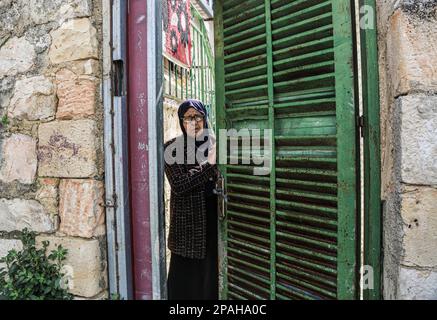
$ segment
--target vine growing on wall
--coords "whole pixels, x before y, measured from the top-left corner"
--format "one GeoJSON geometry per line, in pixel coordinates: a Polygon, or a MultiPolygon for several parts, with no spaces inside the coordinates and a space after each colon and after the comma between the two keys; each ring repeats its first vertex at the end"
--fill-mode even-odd
{"type": "Polygon", "coordinates": [[[5,264],[5,267],[0,268],[0,299],[9,300],[71,300],[72,296],[67,289],[67,283],[64,279],[64,274],[62,268],[67,255],[67,250],[60,245],[47,256],[48,241],[42,241],[42,248],[38,249],[35,243],[35,234],[24,229],[22,233],[21,240],[24,248],[20,251],[14,250],[10,250],[6,256],[0,259],[0,263],[5,264]]]}
{"type": "Polygon", "coordinates": [[[9,120],[7,116],[8,115],[4,115],[1,119],[0,123],[0,127],[5,127],[9,124],[9,120]]]}

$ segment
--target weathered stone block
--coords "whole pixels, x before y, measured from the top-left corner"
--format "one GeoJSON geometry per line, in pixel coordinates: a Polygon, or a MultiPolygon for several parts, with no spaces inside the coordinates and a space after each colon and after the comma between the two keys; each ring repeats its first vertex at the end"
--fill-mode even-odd
{"type": "MultiPolygon", "coordinates": [[[[10,239],[0,239],[0,259],[6,256],[7,255],[9,251],[14,249],[18,251],[22,250],[23,246],[22,247],[22,243],[20,240],[10,239]]],[[[0,264],[0,268],[5,267],[5,264],[1,263],[0,264]]]]}
{"type": "Polygon", "coordinates": [[[11,98],[13,94],[13,90],[15,85],[15,81],[14,77],[6,77],[2,79],[0,79],[0,109],[7,109],[10,103],[11,98]]]}
{"type": "Polygon", "coordinates": [[[70,236],[77,236],[87,238],[104,234],[105,230],[104,220],[105,220],[103,207],[101,205],[104,201],[104,187],[103,182],[95,180],[73,179],[66,179],[60,181],[60,207],[59,209],[61,222],[60,225],[60,232],[64,233],[70,236]]]}
{"type": "Polygon", "coordinates": [[[35,195],[35,199],[39,201],[44,207],[49,214],[53,216],[58,214],[58,193],[59,179],[53,178],[40,178],[39,181],[40,187],[35,195]]]}
{"type": "Polygon", "coordinates": [[[37,232],[54,232],[54,226],[52,221],[42,205],[37,200],[14,199],[10,200],[6,199],[0,199],[0,231],[4,231],[8,232],[15,231],[19,231],[25,228],[37,232]]]}
{"type": "Polygon", "coordinates": [[[98,82],[96,78],[92,76],[83,75],[79,76],[67,69],[62,69],[56,74],[57,91],[57,95],[59,99],[58,109],[56,115],[57,119],[71,119],[87,117],[94,114],[95,110],[95,103],[97,86],[98,82]]]}
{"type": "Polygon", "coordinates": [[[97,134],[95,122],[92,120],[76,120],[72,121],[56,121],[49,123],[44,123],[39,126],[39,142],[38,155],[39,163],[38,172],[39,176],[52,177],[63,177],[72,178],[91,177],[97,173],[96,161],[97,145],[97,134]]]}
{"type": "Polygon", "coordinates": [[[39,120],[54,117],[56,109],[56,103],[57,103],[54,86],[51,80],[43,76],[34,77],[23,79],[16,82],[14,94],[11,100],[9,109],[8,116],[12,118],[16,118],[20,120],[39,120]]]}
{"type": "Polygon", "coordinates": [[[437,267],[437,209],[436,205],[437,201],[437,188],[406,186],[402,195],[402,206],[401,213],[404,224],[404,235],[403,239],[404,255],[402,261],[403,265],[426,267],[437,267]]]}
{"type": "Polygon", "coordinates": [[[423,184],[428,185],[437,184],[437,145],[436,141],[437,131],[437,97],[424,95],[411,95],[398,98],[396,102],[401,113],[401,174],[403,182],[413,184],[423,184]]]}
{"type": "Polygon", "coordinates": [[[61,245],[68,250],[67,257],[64,269],[68,279],[68,286],[72,294],[83,297],[93,297],[106,288],[107,279],[106,272],[106,263],[102,260],[101,249],[98,240],[89,240],[74,238],[57,237],[47,236],[38,236],[36,242],[40,245],[42,241],[50,241],[48,250],[54,249],[61,245]]]}
{"type": "Polygon", "coordinates": [[[3,39],[12,33],[21,35],[30,29],[35,29],[39,27],[44,27],[48,25],[58,25],[70,19],[91,16],[93,12],[92,0],[30,0],[16,0],[12,1],[8,0],[0,0],[0,46],[3,39]]]}
{"type": "Polygon", "coordinates": [[[74,300],[107,300],[109,296],[108,291],[105,290],[95,296],[86,298],[84,297],[80,297],[78,296],[74,297],[74,300]]]}
{"type": "Polygon", "coordinates": [[[403,267],[401,266],[400,270],[399,279],[399,293],[397,299],[406,300],[437,300],[437,272],[433,271],[419,270],[403,267]]]}
{"type": "Polygon", "coordinates": [[[52,29],[52,25],[50,24],[44,24],[42,25],[38,25],[28,29],[25,35],[26,40],[27,40],[34,46],[36,54],[40,54],[47,50],[50,46],[51,42],[51,38],[49,33],[52,29]]]}
{"type": "Polygon", "coordinates": [[[29,136],[21,134],[14,134],[4,140],[0,145],[0,181],[8,183],[17,180],[22,183],[31,184],[34,180],[37,168],[36,140],[29,136]]]}
{"type": "Polygon", "coordinates": [[[15,37],[8,40],[0,49],[0,79],[7,75],[13,76],[19,73],[23,73],[29,70],[34,66],[36,55],[34,47],[23,37],[19,38],[15,37]]]}
{"type": "Polygon", "coordinates": [[[96,34],[96,30],[88,18],[83,18],[79,19],[69,20],[60,26],[61,27],[51,32],[52,42],[49,52],[50,61],[54,64],[81,59],[98,58],[98,42],[96,34]]]}
{"type": "Polygon", "coordinates": [[[68,70],[70,70],[77,75],[86,75],[98,77],[100,73],[99,68],[99,61],[94,59],[89,59],[87,60],[82,60],[70,62],[68,65],[68,70]]]}
{"type": "Polygon", "coordinates": [[[387,59],[389,71],[389,80],[392,84],[393,90],[393,96],[397,96],[409,93],[413,90],[437,90],[437,35],[435,21],[430,21],[422,20],[414,22],[412,17],[402,10],[398,9],[391,17],[387,37],[387,59]]]}
{"type": "Polygon", "coordinates": [[[66,20],[71,18],[89,16],[92,14],[92,4],[90,0],[53,0],[49,1],[45,0],[34,0],[29,2],[28,0],[24,0],[28,6],[30,6],[29,11],[31,19],[37,24],[42,24],[53,21],[56,22],[60,21],[61,23],[66,20]]]}

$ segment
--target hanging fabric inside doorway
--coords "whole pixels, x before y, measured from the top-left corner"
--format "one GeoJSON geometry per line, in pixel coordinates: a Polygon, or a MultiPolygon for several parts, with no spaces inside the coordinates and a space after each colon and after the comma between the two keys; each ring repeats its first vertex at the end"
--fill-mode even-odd
{"type": "Polygon", "coordinates": [[[190,4],[190,0],[166,0],[167,10],[167,17],[164,21],[164,27],[166,40],[165,43],[165,50],[166,54],[187,67],[191,67],[191,46],[190,23],[191,19],[190,4]]]}

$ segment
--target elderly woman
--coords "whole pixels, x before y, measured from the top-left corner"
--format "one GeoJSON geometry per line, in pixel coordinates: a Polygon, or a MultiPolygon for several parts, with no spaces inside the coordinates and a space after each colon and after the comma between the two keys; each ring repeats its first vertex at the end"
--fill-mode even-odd
{"type": "Polygon", "coordinates": [[[215,140],[209,129],[207,111],[203,103],[198,100],[190,99],[180,105],[178,111],[179,123],[183,134],[165,143],[165,172],[171,187],[170,212],[170,227],[168,241],[168,247],[171,251],[171,255],[168,279],[168,299],[201,299],[214,300],[218,299],[217,198],[214,190],[218,175],[216,163],[215,140]]]}

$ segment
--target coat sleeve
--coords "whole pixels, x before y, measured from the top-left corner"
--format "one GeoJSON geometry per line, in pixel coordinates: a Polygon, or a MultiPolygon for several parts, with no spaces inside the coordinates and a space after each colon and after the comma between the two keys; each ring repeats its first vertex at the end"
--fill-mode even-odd
{"type": "Polygon", "coordinates": [[[183,194],[192,190],[206,183],[210,177],[217,177],[218,173],[217,165],[206,162],[193,168],[188,171],[186,171],[184,166],[176,163],[171,165],[165,163],[165,172],[170,184],[172,191],[176,194],[183,194]]]}

